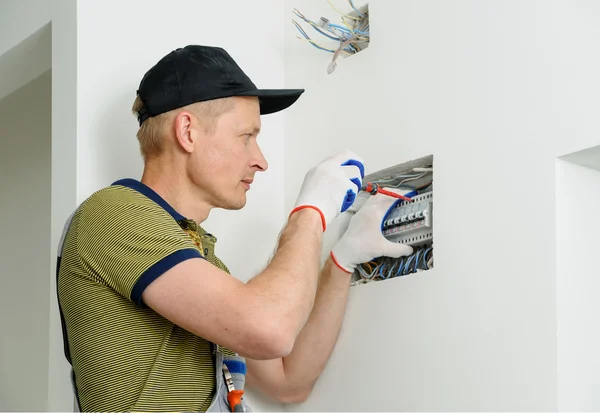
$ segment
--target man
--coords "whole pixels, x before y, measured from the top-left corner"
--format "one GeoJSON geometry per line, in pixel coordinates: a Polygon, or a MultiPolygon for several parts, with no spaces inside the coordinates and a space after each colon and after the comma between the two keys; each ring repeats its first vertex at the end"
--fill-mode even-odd
{"type": "Polygon", "coordinates": [[[261,114],[273,113],[292,105],[304,90],[258,90],[223,48],[188,46],[168,54],[146,73],[140,84],[134,110],[140,124],[138,136],[145,166],[141,180],[123,179],[95,193],[79,207],[65,227],[58,273],[58,290],[67,358],[72,364],[79,407],[85,411],[224,411],[249,409],[241,395],[246,382],[281,402],[300,402],[307,397],[331,353],[340,329],[354,266],[382,255],[398,257],[412,253],[412,248],[387,241],[380,232],[382,219],[395,200],[374,196],[353,219],[319,276],[322,233],[333,219],[351,206],[362,184],[364,169],[360,158],[348,150],[332,156],[308,172],[294,208],[281,234],[276,254],[265,270],[245,284],[232,276],[214,253],[215,237],[200,228],[212,208],[239,209],[245,205],[247,192],[257,173],[268,169],[257,143],[261,114]]]}

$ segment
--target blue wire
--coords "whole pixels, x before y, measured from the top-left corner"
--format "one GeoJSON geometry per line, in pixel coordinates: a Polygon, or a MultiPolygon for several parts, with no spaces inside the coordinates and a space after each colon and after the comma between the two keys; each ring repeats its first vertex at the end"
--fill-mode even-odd
{"type": "MultiPolygon", "coordinates": [[[[339,41],[340,39],[339,37],[335,37],[328,34],[324,32],[317,27],[316,23],[310,20],[301,14],[297,13],[299,12],[294,11],[295,15],[311,25],[311,27],[323,35],[333,40],[339,41]]],[[[307,35],[305,37],[308,39],[307,35]]],[[[304,34],[306,34],[305,31],[304,34]]]]}
{"type": "Polygon", "coordinates": [[[306,33],[298,24],[294,24],[294,25],[298,31],[302,34],[304,38],[309,39],[308,35],[306,33]]]}
{"type": "Polygon", "coordinates": [[[404,265],[404,259],[403,257],[400,261],[400,264],[397,271],[396,272],[395,277],[397,277],[402,274],[401,273],[403,269],[404,265]]]}
{"type": "Polygon", "coordinates": [[[408,274],[407,272],[410,267],[410,265],[412,261],[415,257],[414,253],[413,255],[411,255],[407,261],[405,266],[404,268],[403,275],[407,275],[408,274]]]}
{"type": "Polygon", "coordinates": [[[356,30],[350,30],[347,28],[336,24],[330,23],[328,23],[328,26],[334,27],[343,31],[349,34],[358,34],[369,35],[369,32],[365,32],[356,30]]]}
{"type": "Polygon", "coordinates": [[[387,276],[386,276],[382,273],[381,275],[384,280],[388,279],[390,276],[391,271],[392,271],[395,264],[393,264],[391,268],[387,271],[387,276]]]}
{"type": "Polygon", "coordinates": [[[379,275],[385,280],[384,276],[383,278],[383,274],[382,272],[385,267],[385,261],[382,265],[381,263],[381,267],[379,267],[379,275]]]}
{"type": "Polygon", "coordinates": [[[427,249],[423,257],[423,261],[424,259],[426,269],[429,269],[426,258],[428,253],[434,248],[431,247],[427,249]]]}
{"type": "Polygon", "coordinates": [[[339,29],[347,33],[351,33],[349,29],[343,26],[331,23],[327,23],[328,26],[334,27],[339,29]]]}
{"type": "Polygon", "coordinates": [[[318,27],[311,25],[311,27],[323,35],[333,40],[340,41],[340,39],[339,37],[335,37],[328,34],[318,28],[318,27]]]}
{"type": "MultiPolygon", "coordinates": [[[[318,49],[332,53],[336,52],[335,51],[321,47],[311,42],[309,42],[311,45],[318,49]]],[[[308,37],[308,36],[300,27],[295,25],[295,26],[302,35],[308,40],[313,40],[308,37]]]]}
{"type": "Polygon", "coordinates": [[[386,278],[387,279],[388,279],[392,277],[392,272],[394,269],[394,265],[395,267],[396,263],[394,263],[388,272],[388,274],[386,278]]]}
{"type": "Polygon", "coordinates": [[[359,272],[365,279],[370,280],[371,277],[370,274],[367,274],[366,270],[364,270],[360,265],[358,268],[359,272]]]}
{"type": "Polygon", "coordinates": [[[379,265],[377,265],[373,271],[374,272],[371,272],[367,278],[369,281],[371,278],[375,278],[375,273],[376,275],[378,268],[379,270],[379,265]]]}
{"type": "Polygon", "coordinates": [[[421,255],[422,250],[419,250],[416,255],[416,260],[415,264],[414,268],[415,267],[413,272],[417,272],[416,271],[418,268],[418,266],[420,258],[420,253],[421,255]]]}
{"type": "Polygon", "coordinates": [[[390,278],[392,278],[392,272],[394,272],[394,267],[400,262],[397,260],[396,259],[392,265],[392,269],[391,267],[388,273],[387,277],[385,277],[386,280],[390,278]]]}
{"type": "Polygon", "coordinates": [[[354,5],[352,0],[349,0],[351,6],[354,10],[356,12],[362,17],[366,16],[358,10],[354,5]]]}

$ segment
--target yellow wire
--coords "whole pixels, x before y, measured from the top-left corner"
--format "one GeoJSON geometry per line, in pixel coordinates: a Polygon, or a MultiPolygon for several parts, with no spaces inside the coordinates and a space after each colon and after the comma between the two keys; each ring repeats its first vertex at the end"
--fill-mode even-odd
{"type": "Polygon", "coordinates": [[[346,28],[351,31],[354,29],[350,28],[350,27],[346,21],[344,17],[345,16],[341,16],[341,19],[343,23],[346,27],[346,28]]]}
{"type": "MultiPolygon", "coordinates": [[[[334,10],[344,16],[351,19],[356,20],[362,20],[362,18],[361,17],[357,17],[351,16],[347,14],[342,12],[336,8],[333,4],[331,0],[328,0],[329,3],[334,10]]],[[[343,17],[342,16],[342,21],[344,21],[344,24],[350,29],[343,19],[343,17]]]]}

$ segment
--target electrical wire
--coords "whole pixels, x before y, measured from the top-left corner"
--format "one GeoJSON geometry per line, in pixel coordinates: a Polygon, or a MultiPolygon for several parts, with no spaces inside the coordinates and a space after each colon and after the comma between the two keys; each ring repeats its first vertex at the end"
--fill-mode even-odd
{"type": "Polygon", "coordinates": [[[328,0],[328,1],[330,5],[335,11],[339,13],[343,16],[350,19],[357,20],[361,20],[361,17],[358,17],[352,16],[342,12],[335,7],[331,0],[328,0]]]}
{"type": "Polygon", "coordinates": [[[327,73],[331,73],[337,68],[337,60],[341,55],[348,56],[358,53],[370,42],[370,34],[369,30],[370,26],[368,19],[368,12],[361,12],[355,7],[353,2],[349,0],[349,4],[356,14],[356,16],[342,12],[335,7],[332,0],[327,0],[332,8],[341,15],[341,19],[343,26],[338,24],[332,23],[327,19],[323,17],[317,22],[310,19],[301,13],[298,9],[294,9],[294,14],[312,27],[318,33],[323,36],[329,41],[334,41],[338,43],[336,48],[323,46],[311,38],[300,26],[298,22],[292,20],[295,25],[302,35],[299,39],[308,41],[311,45],[320,50],[334,54],[327,69],[327,73]],[[352,20],[352,24],[348,23],[347,19],[352,20]]]}
{"type": "Polygon", "coordinates": [[[364,14],[359,11],[354,5],[352,0],[348,0],[350,4],[350,5],[359,16],[364,17],[364,14]]]}
{"type": "Polygon", "coordinates": [[[402,174],[394,176],[388,179],[382,179],[373,181],[374,183],[383,184],[392,182],[396,182],[399,178],[411,178],[418,177],[422,174],[402,174]]]}
{"type": "MultiPolygon", "coordinates": [[[[406,182],[417,180],[422,178],[429,174],[431,172],[425,172],[417,176],[409,178],[407,178],[403,180],[398,184],[397,185],[401,185],[405,183],[406,182]]],[[[396,186],[396,185],[394,186],[395,188],[396,186]]]]}
{"type": "Polygon", "coordinates": [[[433,268],[433,246],[430,244],[414,247],[412,255],[397,258],[385,257],[381,257],[369,262],[363,263],[356,268],[358,274],[362,282],[371,282],[391,279],[415,273],[433,268]]]}
{"type": "Polygon", "coordinates": [[[433,249],[434,248],[430,247],[425,251],[423,258],[424,266],[426,270],[430,268],[429,264],[426,258],[427,256],[433,249]]]}
{"type": "Polygon", "coordinates": [[[325,36],[333,40],[340,41],[340,38],[337,36],[330,36],[332,35],[326,33],[319,28],[316,23],[305,17],[298,9],[294,9],[294,14],[299,17],[313,27],[316,31],[325,36]]]}
{"type": "Polygon", "coordinates": [[[298,30],[302,35],[305,38],[303,39],[299,37],[301,40],[305,40],[312,44],[312,45],[318,49],[332,53],[335,53],[335,50],[325,48],[319,45],[311,39],[297,22],[293,20],[294,25],[295,25],[298,30]]]}

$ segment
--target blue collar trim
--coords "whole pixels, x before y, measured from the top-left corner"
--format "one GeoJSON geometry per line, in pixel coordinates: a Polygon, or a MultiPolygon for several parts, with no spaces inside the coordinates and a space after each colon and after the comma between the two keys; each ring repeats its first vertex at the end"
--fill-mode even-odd
{"type": "Polygon", "coordinates": [[[148,186],[137,180],[130,178],[126,178],[117,181],[112,184],[113,186],[117,185],[124,186],[137,191],[144,195],[155,202],[168,212],[176,221],[185,220],[186,218],[175,210],[171,205],[158,194],[148,186]]]}

